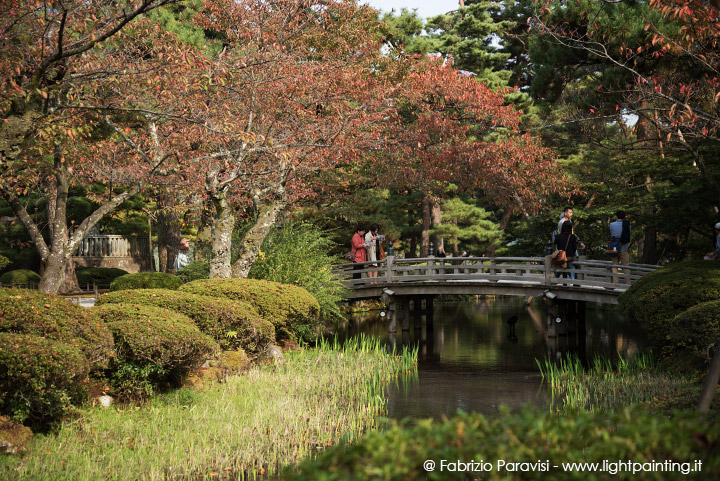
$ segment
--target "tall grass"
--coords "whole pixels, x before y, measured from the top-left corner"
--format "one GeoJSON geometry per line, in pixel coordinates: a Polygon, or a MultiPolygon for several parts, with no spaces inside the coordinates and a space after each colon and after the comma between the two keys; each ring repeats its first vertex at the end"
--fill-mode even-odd
{"type": "Polygon", "coordinates": [[[39,480],[71,480],[250,479],[271,476],[282,466],[294,465],[301,459],[315,454],[343,438],[352,440],[367,430],[376,428],[376,416],[386,413],[386,385],[400,373],[416,370],[417,350],[387,353],[380,341],[360,337],[341,344],[337,340],[320,342],[318,348],[286,353],[286,363],[259,367],[203,392],[184,389],[155,398],[148,405],[103,409],[85,408],[77,420],[65,424],[56,435],[38,437],[32,442],[30,455],[0,458],[0,479],[39,480]]]}
{"type": "Polygon", "coordinates": [[[550,396],[550,408],[555,411],[564,412],[577,409],[589,411],[609,411],[635,404],[664,405],[681,391],[691,391],[694,387],[689,379],[669,375],[656,368],[651,354],[641,354],[625,359],[621,357],[614,365],[608,358],[600,356],[593,359],[592,363],[586,369],[577,356],[571,355],[558,361],[551,360],[547,358],[543,361],[536,361],[550,396]]]}

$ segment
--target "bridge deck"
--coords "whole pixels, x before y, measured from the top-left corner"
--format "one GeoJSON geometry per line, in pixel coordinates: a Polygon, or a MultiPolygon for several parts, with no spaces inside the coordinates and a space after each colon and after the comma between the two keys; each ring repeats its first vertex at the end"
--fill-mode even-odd
{"type": "Polygon", "coordinates": [[[535,257],[531,258],[505,257],[428,258],[400,259],[389,256],[386,260],[373,263],[342,264],[335,266],[335,273],[349,289],[348,299],[378,298],[388,289],[396,295],[483,294],[529,296],[537,296],[550,292],[558,298],[564,299],[616,304],[618,296],[636,280],[660,267],[641,264],[618,266],[606,261],[577,260],[565,269],[551,268],[549,257],[535,257]],[[362,274],[360,279],[353,278],[353,274],[362,274]],[[368,277],[368,273],[376,273],[377,277],[368,277]]]}

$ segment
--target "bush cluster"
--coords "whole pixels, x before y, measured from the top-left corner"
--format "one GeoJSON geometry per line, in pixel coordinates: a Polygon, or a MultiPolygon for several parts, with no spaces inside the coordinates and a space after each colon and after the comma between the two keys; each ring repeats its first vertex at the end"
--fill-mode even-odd
{"type": "Polygon", "coordinates": [[[344,318],[342,306],[346,289],[332,273],[333,266],[337,261],[336,257],[329,254],[335,246],[324,231],[311,224],[285,222],[282,227],[273,229],[263,242],[261,253],[253,264],[248,277],[299,286],[311,293],[317,300],[320,306],[320,318],[326,322],[344,318]]]}
{"type": "Polygon", "coordinates": [[[76,305],[59,296],[23,289],[0,289],[0,332],[31,334],[64,342],[81,350],[86,357],[93,371],[107,367],[108,361],[113,356],[113,339],[109,329],[86,309],[76,305]]]}
{"type": "Polygon", "coordinates": [[[136,289],[138,290],[118,291],[107,293],[99,298],[95,305],[127,303],[160,307],[169,309],[189,317],[200,330],[214,339],[225,350],[234,350],[240,347],[245,351],[255,353],[262,350],[275,339],[275,330],[273,325],[262,317],[246,302],[230,300],[171,290],[159,289],[136,289]]]}
{"type": "Polygon", "coordinates": [[[168,273],[156,272],[141,272],[143,273],[128,274],[120,276],[113,280],[110,286],[110,290],[114,291],[132,289],[151,289],[155,288],[162,289],[170,289],[175,290],[183,284],[182,280],[176,276],[168,273]]]}
{"type": "Polygon", "coordinates": [[[696,357],[708,364],[712,358],[713,349],[720,341],[720,300],[716,300],[699,304],[679,314],[669,322],[668,341],[674,346],[686,349],[696,357]]]}
{"type": "Polygon", "coordinates": [[[13,262],[9,260],[9,259],[1,254],[0,255],[0,271],[2,271],[13,262]]]}
{"type": "Polygon", "coordinates": [[[653,347],[669,350],[679,347],[677,336],[672,341],[669,336],[673,319],[681,313],[694,306],[720,298],[720,262],[700,261],[688,261],[674,264],[644,276],[633,284],[619,299],[620,306],[630,321],[638,323],[646,332],[653,347]]]}
{"type": "Polygon", "coordinates": [[[116,278],[128,274],[128,272],[122,269],[116,268],[94,267],[87,268],[78,268],[76,271],[77,280],[81,288],[95,284],[101,287],[109,286],[116,278]]]}
{"type": "Polygon", "coordinates": [[[219,350],[217,343],[211,338],[201,333],[188,317],[170,310],[157,307],[132,304],[107,304],[94,309],[96,314],[106,322],[115,340],[117,356],[140,364],[153,363],[169,368],[189,369],[198,366],[219,350]]]}
{"type": "Polygon", "coordinates": [[[34,430],[43,431],[64,415],[71,411],[72,405],[82,402],[86,397],[88,364],[82,352],[75,347],[62,342],[25,334],[0,333],[0,412],[19,422],[23,422],[34,430]]]}
{"type": "Polygon", "coordinates": [[[31,283],[37,284],[41,281],[41,276],[32,270],[26,269],[19,269],[6,272],[0,276],[0,284],[9,285],[21,285],[31,283]]]}
{"type": "Polygon", "coordinates": [[[576,412],[561,416],[528,408],[516,414],[505,412],[492,421],[479,414],[462,414],[452,419],[438,422],[426,420],[411,426],[394,426],[387,429],[368,433],[350,444],[344,443],[328,448],[317,458],[303,461],[295,472],[288,472],[283,479],[298,481],[326,481],[364,479],[403,480],[523,480],[527,479],[588,480],[686,479],[694,475],[704,479],[720,479],[720,458],[717,454],[717,447],[720,442],[720,424],[695,413],[676,413],[673,418],[659,417],[650,410],[635,408],[613,412],[576,412]],[[624,469],[613,474],[609,471],[595,470],[584,472],[552,467],[564,463],[601,463],[605,461],[629,460],[638,463],[673,461],[688,464],[687,469],[695,468],[695,460],[702,461],[702,473],[689,473],[656,471],[635,473],[624,469]],[[491,468],[481,472],[440,469],[441,460],[448,462],[480,460],[490,463],[491,468]],[[535,471],[526,468],[497,465],[500,460],[507,462],[547,463],[535,471]],[[428,459],[436,462],[434,471],[426,470],[423,463],[428,459]]]}
{"type": "Polygon", "coordinates": [[[121,394],[138,395],[148,395],[152,393],[151,387],[167,385],[177,386],[190,370],[201,365],[209,358],[215,355],[220,349],[215,341],[198,330],[187,316],[160,307],[131,304],[107,304],[93,308],[95,315],[105,321],[115,340],[116,358],[111,366],[111,374],[121,394]]]}
{"type": "Polygon", "coordinates": [[[195,281],[182,285],[178,291],[214,297],[246,301],[256,308],[259,314],[274,325],[277,338],[294,340],[303,339],[309,340],[313,338],[319,325],[319,305],[316,299],[306,290],[300,287],[263,280],[247,279],[204,279],[195,281]]]}
{"type": "Polygon", "coordinates": [[[209,278],[210,267],[208,262],[193,262],[178,270],[176,274],[182,281],[184,283],[190,282],[194,280],[201,279],[205,279],[209,278]]]}

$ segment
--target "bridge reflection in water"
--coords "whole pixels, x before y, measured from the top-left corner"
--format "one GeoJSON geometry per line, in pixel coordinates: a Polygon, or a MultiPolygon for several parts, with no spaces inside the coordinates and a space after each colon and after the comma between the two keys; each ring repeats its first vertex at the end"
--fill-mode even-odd
{"type": "Polygon", "coordinates": [[[544,304],[527,306],[524,297],[508,297],[480,296],[476,299],[462,301],[440,300],[434,303],[434,326],[422,322],[420,328],[388,334],[386,325],[377,312],[364,316],[354,316],[345,330],[346,335],[363,333],[384,339],[393,344],[417,345],[419,349],[418,377],[401,383],[390,390],[389,407],[391,417],[400,418],[409,416],[413,418],[451,416],[459,409],[497,415],[497,407],[502,404],[517,408],[527,403],[545,406],[546,397],[535,359],[564,357],[571,352],[590,363],[597,354],[613,359],[619,354],[631,355],[644,345],[640,330],[619,318],[613,309],[590,305],[586,317],[586,336],[568,335],[547,336],[544,304]],[[516,317],[514,327],[507,322],[516,317]]]}

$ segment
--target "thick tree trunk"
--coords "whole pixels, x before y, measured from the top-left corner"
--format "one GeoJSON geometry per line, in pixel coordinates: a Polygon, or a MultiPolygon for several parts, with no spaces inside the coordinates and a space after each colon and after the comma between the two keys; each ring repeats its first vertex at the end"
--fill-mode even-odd
{"type": "Polygon", "coordinates": [[[239,257],[232,267],[232,278],[246,278],[258,254],[263,242],[280,215],[286,207],[287,203],[282,194],[278,197],[273,199],[263,199],[256,202],[257,214],[257,218],[256,222],[246,234],[243,239],[239,257]]]}
{"type": "MultiPolygon", "coordinates": [[[[439,202],[435,201],[432,204],[431,216],[432,220],[432,227],[434,228],[442,225],[442,211],[439,202]]],[[[435,247],[435,252],[445,251],[444,240],[443,236],[432,235],[431,240],[435,247]]]]}
{"type": "Polygon", "coordinates": [[[227,188],[220,193],[212,197],[215,210],[215,215],[212,230],[210,270],[209,278],[230,278],[232,273],[231,262],[232,233],[235,226],[235,220],[234,213],[227,201],[227,188]]]}
{"type": "Polygon", "coordinates": [[[120,204],[140,190],[140,186],[136,185],[116,196],[98,208],[89,216],[69,235],[66,225],[66,214],[68,186],[65,165],[56,166],[56,176],[58,183],[54,222],[51,228],[52,233],[49,246],[45,241],[37,224],[30,216],[22,203],[12,192],[0,191],[28,232],[39,254],[44,268],[42,277],[38,289],[43,292],[55,294],[59,292],[64,280],[67,265],[78,246],[89,230],[97,224],[103,217],[117,208],[120,204]]]}
{"type": "Polygon", "coordinates": [[[648,226],[645,231],[645,234],[642,243],[641,263],[648,264],[655,264],[658,262],[657,245],[657,232],[653,227],[648,226]]]}
{"type": "Polygon", "coordinates": [[[422,201],[422,223],[420,241],[420,256],[421,258],[429,256],[429,248],[430,240],[429,231],[431,224],[431,201],[428,195],[424,194],[422,201]]]}
{"type": "Polygon", "coordinates": [[[45,293],[56,294],[58,293],[65,280],[65,273],[67,265],[69,261],[67,257],[61,252],[53,252],[44,264],[44,271],[40,282],[38,286],[38,290],[45,293]]]}
{"type": "MultiPolygon", "coordinates": [[[[69,235],[66,222],[65,212],[69,188],[67,184],[66,172],[60,160],[60,153],[56,152],[54,160],[58,174],[52,181],[46,197],[46,210],[52,250],[58,251],[57,241],[62,240],[59,248],[62,249],[69,242],[69,235]]],[[[59,285],[58,292],[67,293],[79,290],[79,286],[76,275],[74,262],[71,257],[59,263],[64,264],[64,268],[60,265],[54,266],[52,270],[57,272],[51,273],[47,283],[59,285]]],[[[43,277],[49,268],[44,261],[41,270],[43,277]]]]}
{"type": "Polygon", "coordinates": [[[157,219],[158,247],[160,272],[169,272],[173,271],[178,248],[181,240],[180,222],[175,207],[174,197],[169,193],[163,193],[158,198],[159,213],[157,219]]]}

